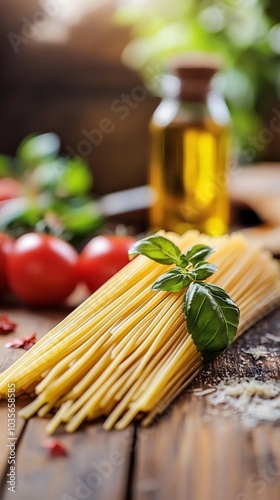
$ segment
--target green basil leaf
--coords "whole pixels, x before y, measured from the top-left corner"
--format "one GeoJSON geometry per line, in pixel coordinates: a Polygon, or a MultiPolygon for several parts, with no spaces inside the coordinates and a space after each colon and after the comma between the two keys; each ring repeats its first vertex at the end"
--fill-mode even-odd
{"type": "Polygon", "coordinates": [[[20,159],[26,166],[30,167],[35,166],[39,164],[43,161],[47,161],[52,158],[53,158],[58,154],[60,147],[60,139],[55,133],[49,132],[39,135],[35,135],[33,134],[27,137],[21,142],[19,146],[16,154],[18,159],[20,159]]]}
{"type": "Polygon", "coordinates": [[[179,265],[185,266],[189,263],[193,264],[194,265],[198,263],[206,260],[215,250],[212,248],[206,245],[202,244],[197,244],[192,247],[185,253],[180,255],[180,263],[179,265]]]}
{"type": "MultiPolygon", "coordinates": [[[[60,207],[59,209],[60,217],[59,217],[64,229],[71,233],[83,235],[94,231],[101,226],[103,221],[101,216],[98,211],[96,203],[92,200],[88,201],[82,198],[80,200],[80,204],[74,205],[69,204],[71,203],[64,203],[60,202],[60,207]]],[[[80,199],[75,198],[76,202],[80,199]]]]}
{"type": "Polygon", "coordinates": [[[217,265],[211,264],[207,262],[202,261],[194,266],[194,267],[190,272],[189,270],[189,274],[194,281],[201,281],[206,279],[212,275],[217,269],[217,265]]]}
{"type": "Polygon", "coordinates": [[[206,283],[192,283],[184,295],[183,304],[183,310],[186,320],[188,330],[198,350],[201,354],[206,364],[214,359],[230,345],[235,337],[239,321],[239,309],[235,303],[223,289],[217,286],[206,283]]]}
{"type": "Polygon", "coordinates": [[[82,159],[77,157],[73,157],[68,161],[65,169],[63,173],[60,178],[59,186],[58,187],[69,196],[81,196],[87,193],[90,189],[92,185],[93,181],[93,177],[90,172],[87,163],[82,159]]]}
{"type": "Polygon", "coordinates": [[[170,265],[175,263],[179,260],[180,254],[180,250],[173,242],[166,238],[162,236],[155,236],[157,235],[144,238],[138,241],[130,248],[129,253],[129,257],[131,258],[136,255],[139,254],[143,255],[159,263],[164,264],[170,265]]]}
{"type": "Polygon", "coordinates": [[[2,154],[0,154],[0,177],[19,177],[22,172],[21,173],[22,167],[22,165],[20,161],[16,158],[14,158],[10,156],[2,154]]]}
{"type": "Polygon", "coordinates": [[[191,281],[188,275],[180,268],[174,268],[159,276],[152,286],[152,290],[161,291],[165,291],[176,292],[180,291],[190,285],[191,281]]]}

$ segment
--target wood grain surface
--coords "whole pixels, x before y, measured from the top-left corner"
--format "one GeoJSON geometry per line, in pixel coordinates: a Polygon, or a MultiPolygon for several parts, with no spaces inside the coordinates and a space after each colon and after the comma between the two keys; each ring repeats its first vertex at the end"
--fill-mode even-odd
{"type": "MultiPolygon", "coordinates": [[[[133,425],[123,431],[104,432],[101,422],[91,423],[72,435],[67,435],[60,429],[56,435],[69,451],[67,457],[50,458],[42,445],[45,438],[44,430],[47,420],[33,418],[25,424],[19,417],[17,422],[16,477],[16,493],[8,492],[7,477],[7,401],[2,401],[0,407],[1,453],[0,464],[1,486],[0,500],[211,500],[278,500],[280,496],[280,422],[263,423],[248,429],[234,411],[224,411],[222,405],[212,408],[207,396],[199,396],[198,388],[215,388],[221,380],[236,378],[245,378],[266,381],[272,378],[280,384],[280,313],[279,309],[261,321],[235,342],[233,346],[200,374],[195,381],[152,426],[146,429],[133,425]],[[260,345],[265,346],[269,354],[256,360],[247,350],[260,345]]],[[[39,338],[66,315],[68,311],[36,311],[14,308],[6,311],[18,324],[17,332],[0,337],[0,371],[4,369],[22,354],[22,350],[5,349],[4,344],[12,338],[37,332],[39,338]]],[[[19,399],[18,405],[26,404],[24,400],[19,399]]]]}

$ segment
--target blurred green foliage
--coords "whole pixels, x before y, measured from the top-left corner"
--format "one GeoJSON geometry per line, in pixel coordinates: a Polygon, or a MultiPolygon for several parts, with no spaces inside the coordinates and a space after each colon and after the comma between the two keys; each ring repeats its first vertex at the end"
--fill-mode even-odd
{"type": "Polygon", "coordinates": [[[60,145],[60,138],[52,132],[39,135],[32,135],[23,140],[19,146],[15,158],[0,154],[0,178],[11,177],[18,180],[22,188],[22,197],[9,200],[3,203],[0,209],[0,230],[8,233],[15,237],[30,231],[48,232],[60,236],[76,245],[85,238],[95,233],[102,225],[104,221],[98,209],[98,205],[89,194],[93,182],[93,178],[85,161],[81,158],[65,158],[59,155],[60,145]]]}
{"type": "Polygon", "coordinates": [[[146,76],[155,67],[158,72],[166,70],[166,62],[170,56],[187,51],[202,51],[221,55],[226,68],[216,78],[215,83],[226,99],[230,109],[235,130],[240,146],[246,150],[246,139],[249,133],[252,135],[258,131],[262,123],[262,117],[280,98],[280,15],[279,0],[131,0],[123,3],[116,16],[116,21],[132,25],[133,39],[124,52],[125,60],[146,76]]]}

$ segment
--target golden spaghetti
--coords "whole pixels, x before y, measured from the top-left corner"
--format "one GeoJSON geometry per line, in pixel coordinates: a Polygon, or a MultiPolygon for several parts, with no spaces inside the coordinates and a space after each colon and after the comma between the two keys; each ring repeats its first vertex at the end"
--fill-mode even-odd
{"type": "MultiPolygon", "coordinates": [[[[203,360],[187,330],[182,310],[182,293],[155,292],[151,291],[152,284],[167,267],[139,256],[129,264],[89,298],[52,330],[21,358],[0,376],[0,395],[6,398],[8,383],[14,382],[18,394],[36,392],[37,398],[20,412],[26,419],[37,412],[40,417],[55,412],[54,416],[47,427],[47,431],[51,433],[63,422],[68,432],[74,432],[83,421],[106,415],[105,429],[115,428],[122,429],[136,417],[144,417],[143,423],[147,424],[171,402],[193,379],[203,367],[203,360]]],[[[268,254],[248,245],[239,234],[217,238],[211,238],[192,230],[181,237],[170,232],[166,235],[184,251],[192,245],[199,243],[208,244],[215,247],[215,252],[208,260],[218,266],[218,271],[207,280],[225,289],[240,308],[239,334],[280,299],[279,266],[268,254]]]]}

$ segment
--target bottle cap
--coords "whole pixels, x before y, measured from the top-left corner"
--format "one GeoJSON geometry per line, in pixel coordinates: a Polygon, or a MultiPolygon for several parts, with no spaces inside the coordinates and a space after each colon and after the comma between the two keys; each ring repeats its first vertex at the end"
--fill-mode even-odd
{"type": "Polygon", "coordinates": [[[183,100],[196,101],[204,100],[206,95],[209,90],[211,80],[215,73],[219,71],[222,65],[221,58],[203,53],[187,53],[174,57],[170,59],[169,66],[173,74],[174,74],[180,79],[180,96],[183,100]]]}

